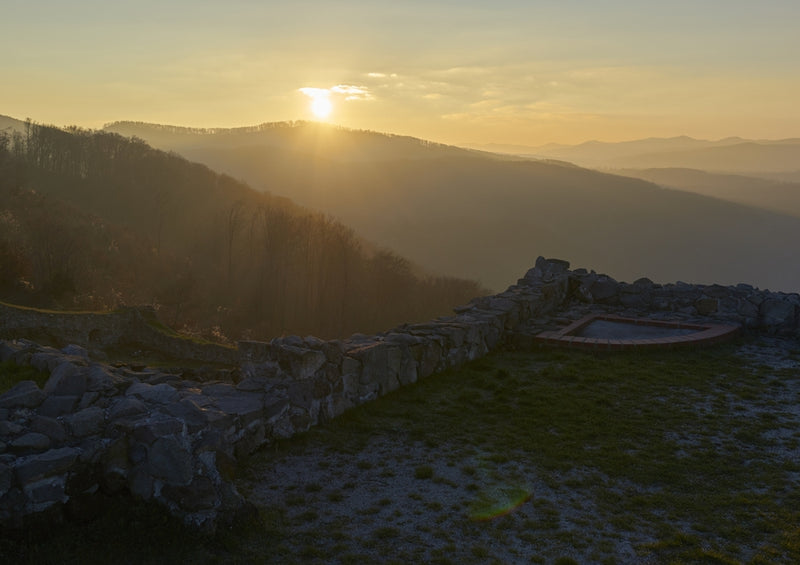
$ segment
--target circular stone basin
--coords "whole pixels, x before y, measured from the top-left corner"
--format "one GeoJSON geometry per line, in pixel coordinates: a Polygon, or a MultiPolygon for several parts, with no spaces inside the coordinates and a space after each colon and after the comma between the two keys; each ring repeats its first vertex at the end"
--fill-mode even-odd
{"type": "Polygon", "coordinates": [[[611,315],[591,315],[577,321],[558,331],[543,332],[534,337],[535,341],[546,345],[590,349],[608,349],[615,350],[641,348],[665,348],[716,343],[730,339],[739,333],[740,326],[736,325],[710,324],[700,324],[642,318],[627,318],[611,315]]]}
{"type": "Polygon", "coordinates": [[[675,327],[657,326],[640,323],[636,324],[618,321],[595,319],[574,334],[581,337],[629,340],[634,339],[649,339],[685,335],[697,333],[698,329],[675,327]]]}

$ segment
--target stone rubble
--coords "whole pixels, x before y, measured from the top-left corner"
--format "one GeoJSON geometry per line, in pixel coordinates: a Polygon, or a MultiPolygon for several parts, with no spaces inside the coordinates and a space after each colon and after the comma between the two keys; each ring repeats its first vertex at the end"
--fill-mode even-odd
{"type": "Polygon", "coordinates": [[[734,321],[746,328],[773,334],[798,336],[799,295],[756,290],[747,284],[731,287],[678,284],[660,285],[643,278],[629,285],[582,269],[570,271],[568,262],[540,257],[523,279],[498,295],[477,298],[451,315],[420,324],[404,325],[381,334],[329,341],[291,336],[266,342],[244,341],[238,343],[239,380],[199,381],[186,374],[115,367],[92,360],[86,348],[72,344],[60,350],[21,339],[0,341],[0,361],[26,364],[51,375],[41,390],[33,381],[22,381],[0,396],[0,525],[19,527],[31,516],[60,516],[95,496],[128,492],[141,499],[158,501],[189,524],[210,531],[247,506],[230,480],[240,459],[277,439],[288,438],[407,384],[481,357],[503,344],[530,345],[525,337],[598,310],[659,317],[734,321]]]}

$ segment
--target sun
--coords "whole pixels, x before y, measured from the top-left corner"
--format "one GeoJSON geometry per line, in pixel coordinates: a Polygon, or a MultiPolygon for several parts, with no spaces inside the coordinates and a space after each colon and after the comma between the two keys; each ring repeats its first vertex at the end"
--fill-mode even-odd
{"type": "Polygon", "coordinates": [[[312,98],[311,105],[311,110],[315,117],[322,120],[328,118],[332,110],[332,104],[330,100],[327,96],[316,96],[312,98]]]}

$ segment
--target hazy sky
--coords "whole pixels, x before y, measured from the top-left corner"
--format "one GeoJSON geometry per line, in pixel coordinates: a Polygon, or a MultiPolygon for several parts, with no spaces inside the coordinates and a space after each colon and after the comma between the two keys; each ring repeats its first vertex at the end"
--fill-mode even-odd
{"type": "Polygon", "coordinates": [[[134,120],[204,127],[227,127],[296,119],[314,119],[310,104],[322,94],[331,106],[329,121],[345,126],[405,134],[452,143],[509,143],[535,145],[551,142],[575,143],[591,139],[614,141],[651,136],[687,135],[714,139],[734,135],[761,138],[800,137],[800,0],[564,0],[488,1],[446,0],[360,1],[160,0],[156,1],[0,0],[0,114],[52,124],[98,127],[109,121],[134,120]]]}

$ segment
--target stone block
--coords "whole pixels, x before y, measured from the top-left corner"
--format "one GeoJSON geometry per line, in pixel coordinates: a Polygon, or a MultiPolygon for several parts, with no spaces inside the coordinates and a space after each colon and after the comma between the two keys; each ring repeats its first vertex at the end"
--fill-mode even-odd
{"type": "Polygon", "coordinates": [[[25,380],[18,383],[9,390],[0,396],[0,408],[35,408],[41,404],[45,399],[45,395],[35,382],[31,380],[25,380]]]}
{"type": "Polygon", "coordinates": [[[82,396],[87,390],[87,372],[86,368],[77,366],[69,362],[62,362],[54,369],[44,387],[44,391],[46,395],[69,396],[82,396]]]}
{"type": "Polygon", "coordinates": [[[148,469],[153,476],[163,479],[167,484],[176,485],[187,485],[191,482],[193,474],[192,456],[185,447],[173,437],[160,437],[148,448],[148,469]]]}
{"type": "Polygon", "coordinates": [[[150,445],[158,439],[162,437],[169,436],[177,437],[183,435],[185,426],[184,422],[177,418],[156,413],[149,418],[136,424],[133,433],[133,438],[137,441],[150,445]]]}
{"type": "Polygon", "coordinates": [[[241,393],[236,395],[221,397],[216,399],[215,403],[219,410],[227,414],[233,415],[237,417],[243,425],[246,425],[262,415],[264,408],[264,395],[259,393],[241,393]]]}
{"type": "Polygon", "coordinates": [[[699,299],[695,301],[694,306],[698,314],[702,316],[707,316],[717,312],[719,305],[719,301],[717,298],[713,298],[704,296],[699,299]]]}
{"type": "Polygon", "coordinates": [[[81,397],[77,396],[47,396],[39,407],[38,411],[40,415],[52,418],[56,418],[73,412],[81,397]]]}
{"type": "Polygon", "coordinates": [[[129,418],[139,416],[147,413],[148,411],[144,403],[140,399],[129,397],[119,397],[114,399],[109,407],[108,414],[109,420],[115,420],[123,418],[129,418]]]}
{"type": "Polygon", "coordinates": [[[124,392],[127,387],[131,385],[133,381],[114,372],[104,365],[92,364],[87,371],[87,391],[108,393],[119,392],[124,392]]]}
{"type": "Polygon", "coordinates": [[[84,437],[99,434],[103,431],[105,420],[104,410],[98,407],[89,407],[78,412],[66,418],[66,422],[69,429],[73,436],[78,437],[84,437]]]}
{"type": "Polygon", "coordinates": [[[14,472],[19,483],[23,485],[33,482],[42,478],[58,474],[67,470],[74,464],[80,453],[79,449],[70,447],[64,447],[65,448],[52,449],[44,453],[21,458],[16,461],[14,465],[14,472]]]}
{"type": "Polygon", "coordinates": [[[58,443],[65,441],[66,437],[66,433],[62,424],[58,420],[39,415],[33,417],[30,423],[30,427],[31,431],[41,433],[50,438],[51,442],[58,443]]]}
{"type": "Polygon", "coordinates": [[[307,349],[290,345],[282,345],[278,352],[278,357],[281,369],[290,375],[295,379],[307,379],[313,377],[316,372],[323,367],[327,360],[326,355],[322,351],[311,349],[307,349]]]}
{"type": "Polygon", "coordinates": [[[790,326],[795,324],[797,314],[795,305],[788,301],[774,298],[770,298],[763,301],[759,307],[759,311],[762,324],[767,327],[777,327],[790,326]]]}
{"type": "Polygon", "coordinates": [[[39,452],[44,451],[50,448],[52,442],[48,436],[44,434],[35,432],[28,432],[13,440],[8,443],[8,448],[12,451],[16,452],[39,451],[39,452]]]}
{"type": "Polygon", "coordinates": [[[167,404],[176,401],[178,397],[178,393],[175,388],[165,383],[155,385],[151,385],[146,383],[135,383],[126,390],[126,396],[134,396],[146,403],[167,404]]]}
{"type": "Polygon", "coordinates": [[[64,476],[52,476],[36,482],[26,484],[22,490],[29,502],[31,511],[40,512],[56,504],[62,504],[66,502],[68,498],[66,494],[65,485],[66,481],[64,476]]]}

